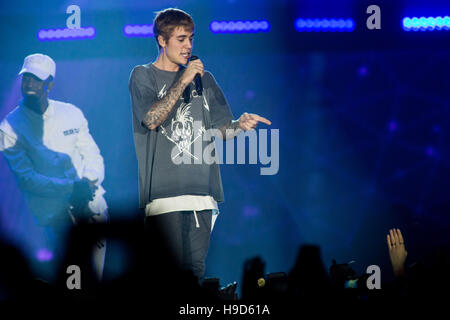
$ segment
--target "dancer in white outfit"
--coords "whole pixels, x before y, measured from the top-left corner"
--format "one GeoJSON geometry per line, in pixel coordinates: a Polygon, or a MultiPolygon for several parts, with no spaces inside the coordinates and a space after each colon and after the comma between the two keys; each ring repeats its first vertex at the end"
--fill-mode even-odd
{"type": "MultiPolygon", "coordinates": [[[[48,93],[53,89],[56,68],[55,63],[50,57],[42,54],[34,54],[26,57],[20,75],[22,75],[22,91],[23,99],[19,105],[7,115],[0,125],[0,147],[24,194],[29,208],[39,225],[46,228],[47,234],[53,244],[57,258],[62,255],[70,227],[83,221],[90,222],[106,222],[108,218],[106,201],[103,196],[105,192],[101,185],[104,178],[104,163],[98,147],[89,132],[88,124],[81,110],[71,104],[48,99],[48,93]]],[[[93,257],[94,266],[98,279],[102,277],[106,246],[106,242],[101,239],[94,248],[93,257]]]]}

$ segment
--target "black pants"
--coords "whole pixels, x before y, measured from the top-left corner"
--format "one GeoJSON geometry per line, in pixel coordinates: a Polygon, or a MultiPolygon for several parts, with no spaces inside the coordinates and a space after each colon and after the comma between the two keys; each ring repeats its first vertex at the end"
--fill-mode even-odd
{"type": "Polygon", "coordinates": [[[171,212],[153,216],[146,217],[145,222],[147,232],[157,234],[165,244],[154,244],[151,246],[158,245],[162,245],[168,248],[175,262],[180,268],[192,271],[199,281],[203,280],[205,272],[205,263],[210,241],[212,210],[206,210],[202,211],[196,211],[197,220],[193,211],[181,211],[171,212]]]}

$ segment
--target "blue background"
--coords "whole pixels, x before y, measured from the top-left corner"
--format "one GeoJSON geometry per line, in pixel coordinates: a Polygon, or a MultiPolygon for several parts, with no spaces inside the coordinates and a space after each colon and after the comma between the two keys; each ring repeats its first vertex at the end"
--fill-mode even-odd
{"type": "MultiPolygon", "coordinates": [[[[196,23],[194,53],[200,56],[207,70],[212,72],[225,94],[235,117],[245,112],[256,113],[269,118],[280,133],[280,162],[278,175],[260,176],[260,165],[221,165],[221,171],[226,201],[220,206],[221,214],[213,231],[207,263],[207,276],[220,278],[221,284],[240,280],[244,260],[258,254],[266,261],[266,272],[290,271],[300,244],[312,243],[320,245],[326,268],[333,258],[342,263],[355,260],[354,268],[361,274],[369,264],[379,264],[387,278],[390,273],[385,238],[389,228],[400,227],[407,238],[409,257],[419,257],[424,248],[448,242],[449,212],[449,138],[450,94],[449,31],[407,33],[401,29],[400,21],[405,16],[450,15],[450,5],[440,1],[379,1],[382,12],[382,30],[370,31],[365,28],[367,1],[132,1],[18,1],[1,3],[0,102],[0,119],[12,110],[21,100],[19,71],[26,55],[39,52],[51,55],[57,64],[55,86],[49,98],[73,103],[85,113],[92,134],[105,160],[106,178],[103,184],[113,219],[129,218],[138,207],[137,166],[133,143],[128,83],[129,74],[134,66],[154,61],[157,54],[154,38],[126,38],[122,30],[124,24],[152,24],[154,12],[170,6],[176,6],[191,13],[196,23]],[[42,42],[36,36],[39,29],[64,28],[67,15],[64,10],[71,4],[80,5],[82,27],[94,26],[98,32],[94,39],[42,42]],[[353,33],[300,33],[295,31],[294,22],[297,17],[354,18],[357,27],[353,33]],[[270,32],[250,34],[214,34],[208,29],[211,20],[263,20],[271,22],[270,32]]],[[[43,232],[34,223],[4,158],[0,155],[0,231],[24,250],[36,270],[44,268],[35,253],[46,246],[43,232]]],[[[111,246],[105,269],[113,274],[120,269],[122,255],[111,246]]]]}

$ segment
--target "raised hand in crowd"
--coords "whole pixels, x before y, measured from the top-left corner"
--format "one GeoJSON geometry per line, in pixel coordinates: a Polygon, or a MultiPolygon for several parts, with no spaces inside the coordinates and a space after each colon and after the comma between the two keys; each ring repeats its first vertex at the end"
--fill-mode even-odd
{"type": "Polygon", "coordinates": [[[389,252],[390,259],[393,269],[395,277],[403,276],[405,272],[405,268],[404,266],[407,255],[407,250],[406,252],[404,240],[401,231],[398,229],[390,229],[387,237],[387,241],[389,252]]]}

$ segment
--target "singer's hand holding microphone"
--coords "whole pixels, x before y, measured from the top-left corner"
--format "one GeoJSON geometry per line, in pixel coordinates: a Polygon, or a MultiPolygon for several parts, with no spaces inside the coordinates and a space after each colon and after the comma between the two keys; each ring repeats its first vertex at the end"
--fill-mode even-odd
{"type": "Polygon", "coordinates": [[[196,74],[200,74],[202,77],[204,74],[204,68],[203,64],[200,59],[192,59],[195,56],[193,56],[188,64],[180,80],[185,84],[188,85],[193,81],[196,75],[196,74]]]}

